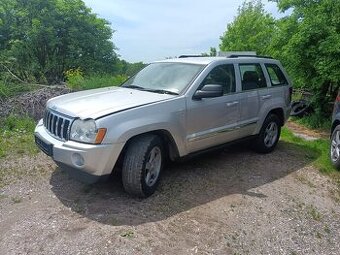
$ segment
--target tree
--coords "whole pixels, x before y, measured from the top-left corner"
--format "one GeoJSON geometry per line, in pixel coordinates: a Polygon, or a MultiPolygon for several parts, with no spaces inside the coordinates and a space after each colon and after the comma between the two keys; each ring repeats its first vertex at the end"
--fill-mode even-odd
{"type": "Polygon", "coordinates": [[[274,55],[283,57],[284,61],[287,65],[289,72],[298,86],[310,90],[313,94],[313,102],[317,115],[321,116],[328,112],[328,104],[329,100],[333,100],[340,86],[340,1],[332,0],[278,0],[277,2],[281,12],[291,8],[293,14],[279,21],[278,26],[278,30],[273,40],[271,48],[274,55]],[[326,96],[331,94],[331,99],[326,96]]]}
{"type": "Polygon", "coordinates": [[[106,20],[98,18],[81,0],[1,0],[0,5],[0,54],[2,63],[23,79],[51,83],[63,81],[64,71],[73,68],[80,68],[84,73],[99,72],[114,72],[115,65],[117,61],[116,51],[111,39],[113,32],[106,20]]]}
{"type": "Polygon", "coordinates": [[[119,60],[117,64],[118,70],[119,68],[119,73],[127,76],[130,77],[134,75],[146,66],[147,65],[142,62],[130,63],[124,60],[119,60]]]}
{"type": "Polygon", "coordinates": [[[238,13],[233,22],[229,23],[225,32],[220,38],[221,42],[219,46],[221,51],[255,51],[259,54],[266,54],[268,46],[270,42],[271,35],[275,29],[275,21],[273,17],[269,14],[265,12],[263,4],[260,0],[252,0],[254,1],[244,2],[238,9],[238,13]]]}

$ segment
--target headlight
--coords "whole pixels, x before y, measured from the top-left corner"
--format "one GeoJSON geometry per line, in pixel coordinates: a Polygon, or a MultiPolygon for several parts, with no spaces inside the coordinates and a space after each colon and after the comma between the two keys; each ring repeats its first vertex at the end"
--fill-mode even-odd
{"type": "Polygon", "coordinates": [[[97,129],[95,121],[91,119],[86,120],[76,119],[73,123],[71,127],[70,134],[70,140],[86,143],[96,144],[100,144],[104,138],[107,129],[103,128],[97,129]]]}

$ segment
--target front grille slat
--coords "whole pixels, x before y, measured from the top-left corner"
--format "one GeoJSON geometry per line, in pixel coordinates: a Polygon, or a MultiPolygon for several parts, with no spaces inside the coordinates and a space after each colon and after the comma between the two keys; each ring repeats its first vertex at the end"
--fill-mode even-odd
{"type": "Polygon", "coordinates": [[[51,113],[49,111],[47,114],[47,126],[46,126],[49,131],[50,129],[50,119],[51,115],[50,117],[51,113]]]}
{"type": "Polygon", "coordinates": [[[65,123],[63,131],[63,135],[65,138],[66,139],[70,138],[68,137],[70,122],[70,120],[66,120],[65,123]]]}
{"type": "Polygon", "coordinates": [[[60,118],[58,117],[57,116],[56,125],[56,133],[55,131],[56,136],[60,137],[59,134],[59,122],[60,118]]]}
{"type": "Polygon", "coordinates": [[[64,119],[62,119],[62,122],[60,132],[60,136],[63,140],[64,138],[65,140],[66,136],[64,136],[64,132],[63,131],[65,123],[66,120],[64,119]]]}
{"type": "Polygon", "coordinates": [[[58,116],[56,115],[53,116],[52,126],[53,132],[51,132],[55,135],[57,135],[57,127],[56,123],[57,125],[57,120],[58,116]]]}
{"type": "Polygon", "coordinates": [[[49,129],[48,129],[51,133],[52,131],[53,126],[52,123],[53,119],[53,115],[54,114],[50,113],[49,118],[49,129]]]}
{"type": "Polygon", "coordinates": [[[66,116],[50,111],[52,110],[46,110],[43,120],[44,120],[43,123],[46,129],[50,134],[51,135],[57,139],[62,140],[68,140],[68,131],[72,118],[64,117],[66,116]]]}

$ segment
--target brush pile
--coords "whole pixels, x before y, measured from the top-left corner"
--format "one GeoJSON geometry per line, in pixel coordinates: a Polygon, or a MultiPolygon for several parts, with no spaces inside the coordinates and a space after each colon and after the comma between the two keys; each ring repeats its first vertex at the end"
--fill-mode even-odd
{"type": "Polygon", "coordinates": [[[35,120],[39,120],[43,115],[45,109],[46,103],[49,99],[63,94],[69,93],[71,90],[63,86],[52,86],[50,87],[45,87],[32,91],[24,93],[18,96],[5,99],[0,99],[0,117],[5,117],[11,114],[16,114],[29,116],[35,119],[35,120]]]}

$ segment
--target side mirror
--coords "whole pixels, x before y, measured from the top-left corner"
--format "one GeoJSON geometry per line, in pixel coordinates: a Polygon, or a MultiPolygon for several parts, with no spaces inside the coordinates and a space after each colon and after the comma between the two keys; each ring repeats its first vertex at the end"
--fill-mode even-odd
{"type": "Polygon", "coordinates": [[[196,91],[193,97],[193,99],[199,100],[203,98],[208,98],[219,97],[223,95],[223,89],[222,85],[216,84],[205,84],[201,89],[196,91]]]}

